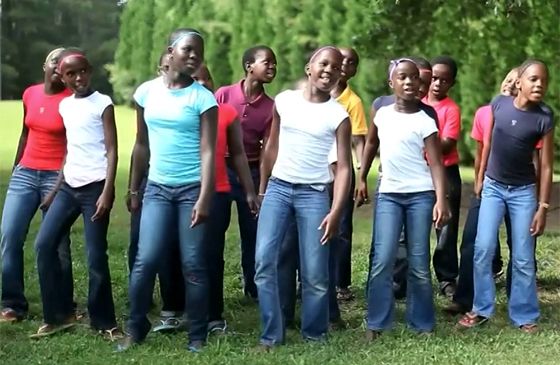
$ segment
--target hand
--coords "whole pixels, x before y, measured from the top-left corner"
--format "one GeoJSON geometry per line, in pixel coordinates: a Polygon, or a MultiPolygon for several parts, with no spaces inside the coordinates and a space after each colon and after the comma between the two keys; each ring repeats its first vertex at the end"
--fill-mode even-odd
{"type": "Polygon", "coordinates": [[[433,219],[434,225],[436,229],[440,229],[450,220],[451,216],[446,198],[442,201],[437,201],[433,208],[433,219]]]}
{"type": "Polygon", "coordinates": [[[481,181],[476,180],[474,184],[474,194],[478,200],[479,199],[481,198],[481,194],[483,185],[483,182],[481,181]]]}
{"type": "Polygon", "coordinates": [[[191,223],[190,228],[193,228],[198,225],[202,223],[207,219],[209,215],[210,203],[210,199],[202,199],[199,197],[193,208],[191,218],[191,223]]]}
{"type": "Polygon", "coordinates": [[[39,207],[40,209],[45,210],[49,208],[53,201],[56,194],[56,192],[54,191],[52,191],[48,193],[42,201],[39,207]]]}
{"type": "Polygon", "coordinates": [[[539,207],[533,218],[532,223],[530,228],[530,232],[533,237],[537,237],[541,235],[544,231],[546,224],[546,209],[542,208],[539,207]]]}
{"type": "Polygon", "coordinates": [[[335,235],[338,230],[339,214],[331,211],[325,217],[318,228],[318,230],[324,229],[325,231],[320,241],[321,244],[324,245],[335,235]]]}
{"type": "Polygon", "coordinates": [[[246,199],[246,201],[250,209],[251,213],[252,214],[256,217],[258,215],[260,208],[262,199],[260,199],[253,193],[251,194],[247,194],[246,199]]]}
{"type": "Polygon", "coordinates": [[[361,179],[355,191],[354,195],[354,199],[356,203],[356,206],[359,207],[364,204],[368,204],[369,203],[369,199],[367,186],[367,182],[361,179]]]}
{"type": "Polygon", "coordinates": [[[91,222],[98,220],[110,211],[112,207],[114,200],[114,191],[106,191],[104,190],[99,197],[96,203],[96,211],[91,218],[91,222]]]}
{"type": "Polygon", "coordinates": [[[138,211],[139,210],[141,206],[140,198],[137,194],[131,195],[133,194],[128,194],[126,198],[126,203],[127,209],[130,213],[134,213],[138,211]]]}

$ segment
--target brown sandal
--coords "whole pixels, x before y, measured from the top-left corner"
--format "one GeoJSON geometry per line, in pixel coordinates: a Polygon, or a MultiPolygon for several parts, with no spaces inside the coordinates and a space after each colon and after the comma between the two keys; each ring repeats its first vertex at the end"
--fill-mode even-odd
{"type": "Polygon", "coordinates": [[[538,332],[538,326],[535,324],[524,324],[519,327],[519,329],[523,332],[527,334],[533,334],[537,332],[538,332]]]}
{"type": "Polygon", "coordinates": [[[488,321],[488,317],[486,317],[480,316],[473,312],[468,312],[460,319],[456,326],[457,328],[462,329],[469,329],[477,327],[487,322],[488,321]]]}

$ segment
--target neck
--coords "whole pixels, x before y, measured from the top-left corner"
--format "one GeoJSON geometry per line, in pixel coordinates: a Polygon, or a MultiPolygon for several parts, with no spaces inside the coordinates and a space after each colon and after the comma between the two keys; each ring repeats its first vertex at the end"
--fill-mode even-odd
{"type": "Polygon", "coordinates": [[[262,82],[253,79],[248,75],[247,75],[243,83],[243,92],[247,100],[253,100],[255,99],[264,92],[264,88],[262,82]]]}
{"type": "Polygon", "coordinates": [[[303,95],[306,100],[313,103],[322,103],[328,101],[331,97],[330,93],[328,92],[323,91],[307,83],[306,86],[303,91],[303,95]]]}
{"type": "Polygon", "coordinates": [[[522,110],[527,110],[531,108],[536,104],[532,102],[527,98],[525,97],[520,94],[518,94],[514,99],[514,106],[519,109],[522,110]]]}
{"type": "Polygon", "coordinates": [[[79,93],[75,92],[74,94],[75,98],[84,98],[89,96],[95,92],[90,86],[86,91],[79,93]]]}
{"type": "Polygon", "coordinates": [[[415,113],[419,111],[418,100],[414,99],[410,100],[403,99],[396,96],[395,101],[395,109],[397,112],[406,113],[415,113]]]}
{"type": "Polygon", "coordinates": [[[436,104],[440,102],[447,97],[447,95],[441,98],[438,98],[433,95],[434,94],[428,93],[428,102],[431,104],[436,104]]]}
{"type": "Polygon", "coordinates": [[[177,71],[173,71],[170,70],[164,75],[163,79],[167,87],[171,89],[177,89],[184,88],[191,85],[194,81],[190,75],[181,73],[177,71]]]}
{"type": "Polygon", "coordinates": [[[60,92],[64,91],[65,87],[63,84],[48,82],[44,82],[44,93],[48,95],[52,95],[60,93],[60,92]]]}
{"type": "Polygon", "coordinates": [[[340,80],[335,87],[331,92],[331,96],[335,98],[341,95],[342,93],[347,87],[348,86],[347,81],[340,80]]]}

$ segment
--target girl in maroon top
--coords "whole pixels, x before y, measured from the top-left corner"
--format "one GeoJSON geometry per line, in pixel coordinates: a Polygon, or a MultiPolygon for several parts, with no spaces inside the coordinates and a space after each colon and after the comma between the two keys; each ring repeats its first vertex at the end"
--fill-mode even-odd
{"type": "MultiPolygon", "coordinates": [[[[44,64],[44,83],[28,87],[23,93],[24,120],[11,178],[5,200],[1,225],[2,271],[2,286],[0,322],[14,322],[24,318],[28,310],[28,303],[24,295],[23,262],[23,247],[30,223],[37,209],[41,208],[43,216],[53,196],[49,195],[56,183],[66,150],[65,130],[62,119],[58,111],[60,101],[71,94],[65,87],[55,70],[60,56],[64,49],[58,48],[49,53],[44,64]]],[[[63,274],[61,285],[65,288],[64,292],[71,300],[73,296],[73,282],[68,233],[61,240],[59,248],[60,263],[63,274]]]]}

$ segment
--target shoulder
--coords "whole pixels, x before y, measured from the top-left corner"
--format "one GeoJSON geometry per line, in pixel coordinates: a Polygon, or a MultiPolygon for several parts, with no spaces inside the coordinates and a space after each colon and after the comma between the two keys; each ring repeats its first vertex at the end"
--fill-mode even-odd
{"type": "Polygon", "coordinates": [[[299,90],[293,90],[289,89],[281,92],[276,95],[274,99],[274,103],[275,103],[277,107],[280,106],[284,105],[284,103],[292,101],[299,97],[302,97],[302,92],[299,90]]]}
{"type": "Polygon", "coordinates": [[[458,104],[450,97],[447,97],[445,100],[445,104],[448,110],[454,112],[460,113],[460,108],[458,104]]]}
{"type": "Polygon", "coordinates": [[[236,84],[233,84],[222,86],[216,90],[215,95],[227,95],[231,93],[235,88],[239,87],[239,83],[234,83],[236,84]]]}
{"type": "Polygon", "coordinates": [[[219,103],[218,106],[218,114],[220,118],[224,118],[228,120],[232,120],[236,118],[237,117],[237,113],[236,109],[232,106],[228,104],[224,103],[219,103]]]}
{"type": "Polygon", "coordinates": [[[44,84],[37,84],[29,86],[25,89],[22,95],[22,98],[24,102],[30,97],[32,97],[38,95],[38,94],[43,92],[42,88],[44,84]]]}
{"type": "Polygon", "coordinates": [[[493,98],[490,104],[493,110],[494,109],[497,107],[502,106],[506,104],[511,104],[513,101],[513,97],[499,94],[493,98]]]}
{"type": "Polygon", "coordinates": [[[105,106],[113,104],[111,97],[105,94],[103,94],[99,92],[95,92],[92,96],[94,97],[95,102],[101,105],[105,105],[105,106]]]}
{"type": "Polygon", "coordinates": [[[372,105],[375,110],[378,110],[382,107],[393,104],[394,102],[394,96],[392,95],[384,95],[386,96],[381,96],[375,99],[372,105]]]}
{"type": "Polygon", "coordinates": [[[420,101],[419,106],[420,110],[421,110],[426,114],[433,119],[437,121],[437,113],[435,109],[430,105],[427,104],[422,101],[420,101]]]}
{"type": "Polygon", "coordinates": [[[136,89],[135,94],[137,93],[141,93],[146,92],[150,89],[161,83],[162,78],[161,77],[157,77],[157,78],[146,81],[139,85],[136,89]]]}

